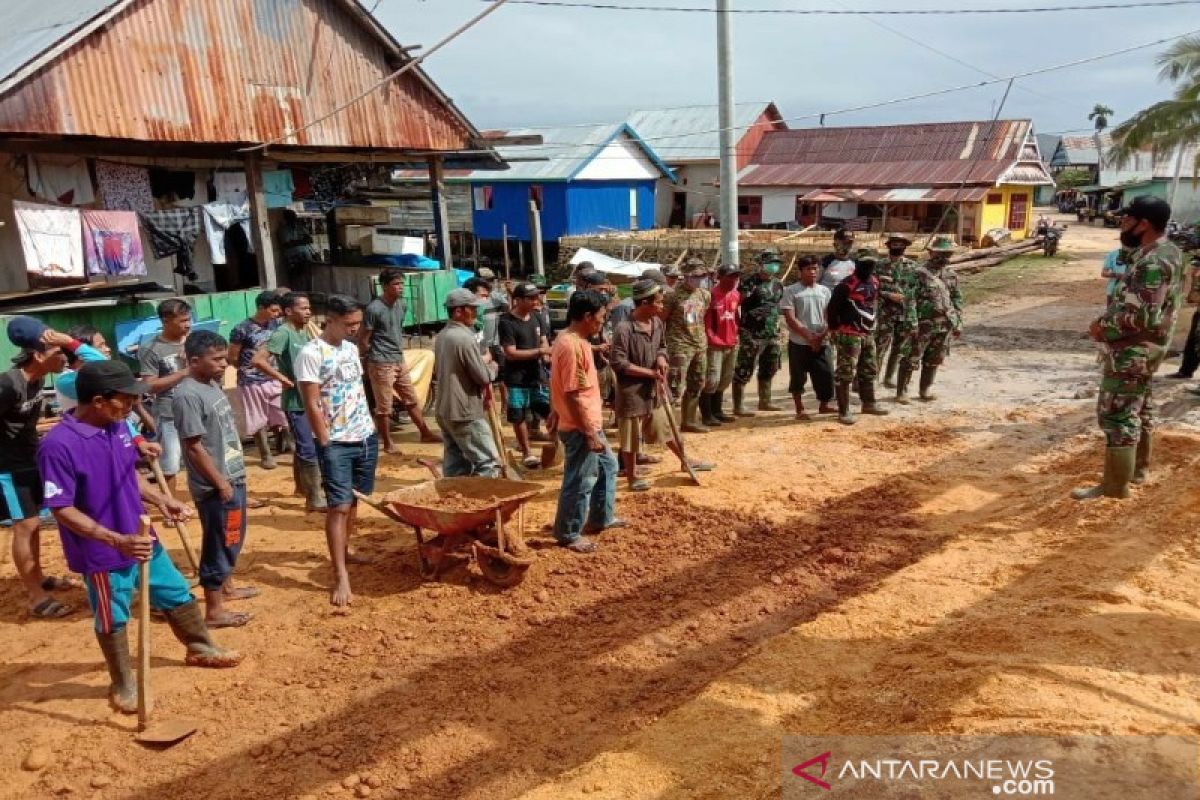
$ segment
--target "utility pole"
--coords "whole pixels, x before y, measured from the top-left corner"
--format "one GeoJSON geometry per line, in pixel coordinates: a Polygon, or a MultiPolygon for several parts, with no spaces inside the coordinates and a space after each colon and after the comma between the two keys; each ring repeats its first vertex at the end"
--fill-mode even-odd
{"type": "Polygon", "coordinates": [[[1169,192],[1169,203],[1172,209],[1172,216],[1177,218],[1176,209],[1176,201],[1182,173],[1183,157],[1184,148],[1182,144],[1178,144],[1176,150],[1172,181],[1169,192]]]}
{"type": "Polygon", "coordinates": [[[717,16],[719,117],[720,135],[720,207],[719,214],[721,245],[721,260],[725,263],[739,265],[737,208],[738,201],[736,143],[736,132],[734,128],[734,91],[731,0],[716,0],[717,16]]]}

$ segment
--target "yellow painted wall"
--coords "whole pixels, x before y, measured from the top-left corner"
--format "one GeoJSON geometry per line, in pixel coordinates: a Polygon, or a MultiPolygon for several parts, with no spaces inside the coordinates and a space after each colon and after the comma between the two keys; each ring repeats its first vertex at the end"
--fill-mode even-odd
{"type": "Polygon", "coordinates": [[[1008,228],[1009,217],[1013,195],[1023,194],[1027,196],[1025,223],[1024,228],[1011,231],[1013,241],[1023,240],[1029,236],[1035,223],[1033,209],[1033,198],[1035,187],[1002,185],[989,191],[989,196],[1000,194],[1002,202],[988,204],[986,196],[982,208],[982,222],[980,235],[993,228],[1008,228]]]}

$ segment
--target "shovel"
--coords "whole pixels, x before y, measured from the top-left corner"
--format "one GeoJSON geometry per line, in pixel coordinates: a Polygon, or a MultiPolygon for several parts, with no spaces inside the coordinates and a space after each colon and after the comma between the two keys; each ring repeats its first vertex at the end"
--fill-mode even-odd
{"type": "Polygon", "coordinates": [[[691,465],[686,453],[682,436],[675,418],[670,391],[665,382],[660,380],[658,387],[659,396],[665,412],[673,438],[676,444],[683,467],[689,475],[694,485],[698,486],[702,485],[696,472],[691,465]]]}
{"type": "MultiPolygon", "coordinates": [[[[158,720],[154,725],[149,725],[149,715],[154,702],[150,694],[149,674],[150,670],[150,638],[149,561],[139,562],[139,629],[138,676],[138,732],[134,740],[144,744],[170,746],[190,736],[200,728],[197,722],[185,719],[158,720]]],[[[139,531],[140,536],[148,536],[151,519],[143,514],[140,518],[139,531]]]]}

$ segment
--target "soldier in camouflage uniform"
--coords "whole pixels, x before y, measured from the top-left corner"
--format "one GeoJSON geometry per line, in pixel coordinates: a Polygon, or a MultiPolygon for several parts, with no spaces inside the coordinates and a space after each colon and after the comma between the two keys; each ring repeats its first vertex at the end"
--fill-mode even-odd
{"type": "Polygon", "coordinates": [[[875,336],[879,361],[886,364],[883,374],[883,386],[894,389],[897,369],[904,343],[916,328],[915,291],[915,278],[916,262],[905,256],[905,251],[912,243],[911,239],[899,233],[885,234],[885,243],[888,250],[888,258],[876,266],[876,274],[880,282],[880,305],[875,336]]]}
{"type": "Polygon", "coordinates": [[[780,302],[783,295],[783,287],[777,276],[782,264],[778,250],[772,247],[764,250],[759,257],[759,268],[757,272],[742,279],[739,288],[742,300],[742,313],[737,361],[732,386],[735,415],[747,417],[755,414],[744,407],[744,388],[754,376],[757,366],[758,378],[758,411],[777,411],[782,409],[771,403],[771,381],[780,368],[781,358],[779,339],[780,302]]]}
{"type": "Polygon", "coordinates": [[[669,382],[673,398],[680,398],[680,387],[684,387],[682,398],[682,430],[699,434],[709,431],[699,421],[699,399],[706,377],[708,344],[704,321],[710,302],[710,293],[701,286],[708,272],[702,260],[693,258],[686,263],[686,276],[666,298],[664,312],[666,323],[665,339],[670,361],[669,382]]]}
{"type": "Polygon", "coordinates": [[[1151,387],[1152,377],[1166,356],[1182,301],[1183,268],[1181,250],[1164,235],[1171,213],[1169,204],[1158,198],[1142,196],[1122,210],[1121,244],[1136,250],[1114,298],[1105,311],[1089,328],[1089,336],[1106,347],[1096,415],[1106,438],[1106,455],[1102,484],[1072,492],[1074,499],[1085,500],[1103,496],[1120,498],[1129,497],[1129,484],[1146,480],[1152,456],[1153,405],[1151,387]]]}
{"type": "Polygon", "coordinates": [[[953,240],[947,235],[934,236],[928,247],[929,259],[915,270],[915,293],[914,297],[917,325],[915,333],[908,338],[902,351],[902,360],[896,386],[896,403],[909,404],[907,390],[912,374],[920,369],[920,400],[928,402],[937,399],[930,391],[938,369],[948,353],[950,339],[960,337],[962,326],[962,297],[958,284],[957,274],[947,265],[954,248],[953,240]]]}
{"type": "Polygon", "coordinates": [[[835,389],[840,423],[847,425],[855,424],[856,420],[850,408],[851,387],[856,381],[863,414],[884,415],[890,413],[876,404],[875,385],[878,369],[874,332],[878,306],[879,282],[873,273],[880,258],[876,250],[863,248],[856,251],[854,271],[834,288],[826,313],[828,325],[837,354],[835,389]]]}

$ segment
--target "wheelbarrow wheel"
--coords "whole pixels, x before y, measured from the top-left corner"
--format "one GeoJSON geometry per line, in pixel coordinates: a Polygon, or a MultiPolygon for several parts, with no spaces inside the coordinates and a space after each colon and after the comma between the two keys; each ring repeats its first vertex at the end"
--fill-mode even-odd
{"type": "Polygon", "coordinates": [[[477,549],[476,554],[476,561],[485,579],[498,587],[510,587],[516,585],[522,580],[529,565],[514,564],[481,549],[477,549]]]}

